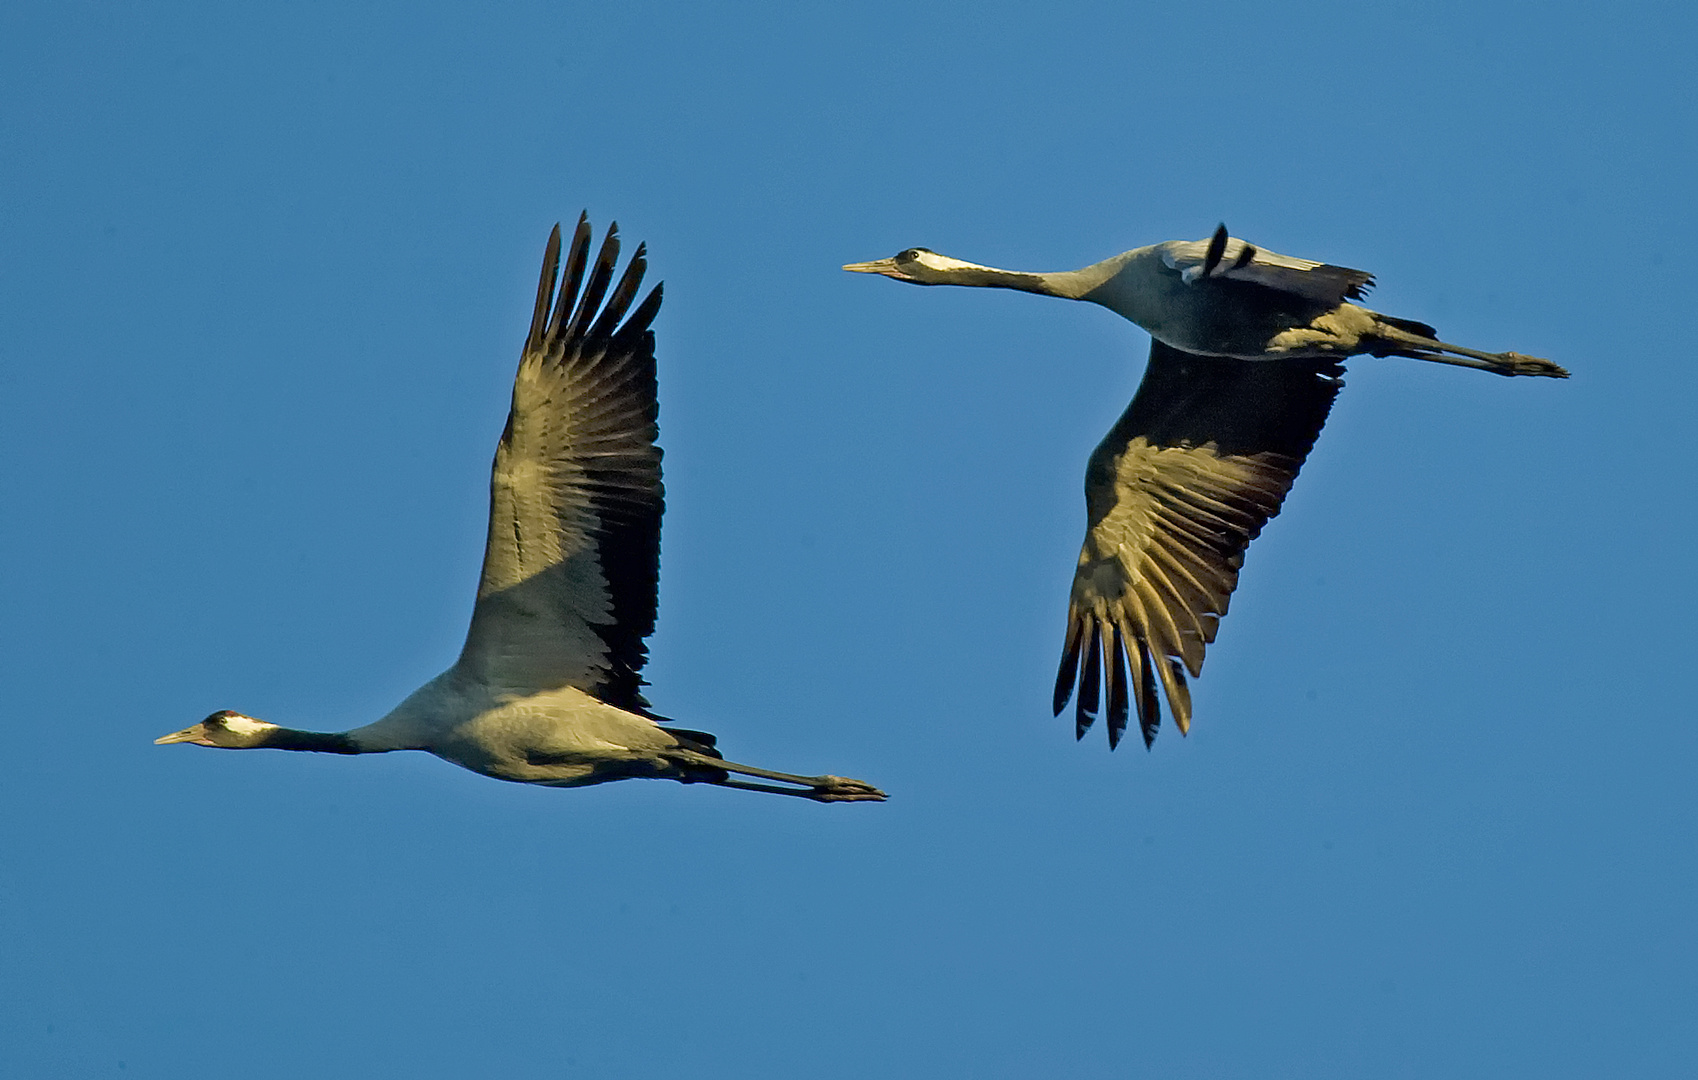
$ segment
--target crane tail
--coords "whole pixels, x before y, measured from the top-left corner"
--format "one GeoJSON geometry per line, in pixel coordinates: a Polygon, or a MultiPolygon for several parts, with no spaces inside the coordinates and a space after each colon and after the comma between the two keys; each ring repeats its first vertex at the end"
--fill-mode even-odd
{"type": "Polygon", "coordinates": [[[667,726],[662,729],[668,734],[678,738],[685,747],[713,757],[723,757],[717,749],[717,739],[713,734],[696,730],[667,726]]]}
{"type": "Polygon", "coordinates": [[[1379,322],[1410,334],[1436,341],[1437,330],[1432,326],[1415,320],[1393,317],[1375,313],[1375,317],[1379,322]]]}

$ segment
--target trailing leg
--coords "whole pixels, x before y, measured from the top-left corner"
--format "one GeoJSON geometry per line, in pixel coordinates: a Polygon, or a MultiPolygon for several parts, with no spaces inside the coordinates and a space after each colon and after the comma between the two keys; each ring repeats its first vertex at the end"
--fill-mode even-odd
{"type": "Polygon", "coordinates": [[[732,762],[680,748],[665,755],[686,768],[685,782],[705,782],[727,787],[800,797],[822,802],[859,801],[885,801],[888,795],[863,781],[829,775],[804,776],[767,770],[732,762]],[[751,783],[733,779],[727,773],[774,781],[787,786],[751,783]]]}
{"type": "Polygon", "coordinates": [[[1520,375],[1568,378],[1570,372],[1551,361],[1514,352],[1488,353],[1442,342],[1395,324],[1403,322],[1378,316],[1374,337],[1392,347],[1383,349],[1374,348],[1369,350],[1375,356],[1392,355],[1475,368],[1506,376],[1520,375]]]}

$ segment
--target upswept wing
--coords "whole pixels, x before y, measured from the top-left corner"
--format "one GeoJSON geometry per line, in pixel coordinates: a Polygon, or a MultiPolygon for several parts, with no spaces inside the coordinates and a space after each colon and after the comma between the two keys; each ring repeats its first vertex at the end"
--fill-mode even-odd
{"type": "Polygon", "coordinates": [[[1071,594],[1065,644],[1055,689],[1054,710],[1059,716],[1077,687],[1076,732],[1082,739],[1105,700],[1110,747],[1117,745],[1134,706],[1147,746],[1159,728],[1158,680],[1181,733],[1189,729],[1191,705],[1186,675],[1197,676],[1238,579],[1246,548],[1279,509],[1342,387],[1342,366],[1332,361],[1250,361],[1194,355],[1154,340],[1145,376],[1129,407],[1090,457],[1086,477],[1088,528],[1071,594]]]}
{"type": "Polygon", "coordinates": [[[1332,308],[1347,300],[1362,299],[1374,283],[1373,275],[1359,270],[1280,255],[1229,236],[1222,224],[1210,239],[1191,242],[1174,242],[1163,245],[1162,261],[1171,269],[1179,271],[1187,285],[1212,277],[1252,282],[1299,296],[1332,308]]]}
{"type": "Polygon", "coordinates": [[[510,415],[494,457],[489,536],[472,624],[458,665],[499,692],[523,694],[572,685],[620,708],[645,711],[640,673],[656,617],[660,526],[663,509],[654,338],[649,328],[663,297],[658,284],[626,319],[647,263],[642,245],[608,297],[619,249],[616,224],[610,228],[592,268],[587,266],[591,231],[586,216],[578,224],[555,298],[561,239],[558,224],[548,241],[534,313],[515,381],[510,415]]]}

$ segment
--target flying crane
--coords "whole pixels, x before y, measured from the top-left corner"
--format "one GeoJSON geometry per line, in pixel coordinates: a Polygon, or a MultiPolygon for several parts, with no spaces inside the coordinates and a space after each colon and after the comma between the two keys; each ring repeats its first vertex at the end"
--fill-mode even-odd
{"type": "Polygon", "coordinates": [[[822,802],[883,801],[886,794],[859,780],[776,772],[723,760],[710,733],[665,726],[640,693],[647,638],[655,624],[663,494],[656,422],[658,413],[653,321],[662,300],[659,284],[631,311],[647,262],[641,245],[603,308],[618,256],[617,224],[610,228],[585,282],[591,231],[586,215],[579,220],[556,296],[562,236],[557,224],[547,244],[531,327],[522,351],[509,417],[494,456],[488,541],[470,631],[458,661],[376,722],[337,734],[292,730],[226,709],[155,741],[234,749],[267,748],[349,754],[419,749],[496,779],[560,787],[583,786],[631,778],[656,778],[796,796],[822,802]]]}
{"type": "Polygon", "coordinates": [[[1279,509],[1342,388],[1342,360],[1352,355],[1398,356],[1475,368],[1506,376],[1568,377],[1568,371],[1547,360],[1514,352],[1490,353],[1441,342],[1432,326],[1355,305],[1374,281],[1367,272],[1277,254],[1230,236],[1223,224],[1209,239],[1137,248],[1076,271],[1042,273],[1007,271],[912,247],[891,258],[845,265],[843,270],[878,274],[914,284],[996,287],[1096,303],[1143,327],[1153,339],[1145,375],[1129,406],[1089,458],[1085,484],[1088,526],[1071,592],[1065,641],[1052,703],[1057,716],[1075,699],[1075,734],[1082,739],[1106,704],[1108,743],[1116,747],[1134,709],[1147,747],[1160,727],[1159,685],[1181,734],[1189,731],[1192,709],[1186,674],[1196,678],[1236,585],[1245,550],[1279,509]]]}

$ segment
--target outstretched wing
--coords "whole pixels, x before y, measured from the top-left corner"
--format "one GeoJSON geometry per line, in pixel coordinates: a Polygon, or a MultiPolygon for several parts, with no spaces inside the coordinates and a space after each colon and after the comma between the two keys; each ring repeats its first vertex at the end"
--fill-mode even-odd
{"type": "Polygon", "coordinates": [[[626,319],[647,263],[641,245],[602,310],[619,252],[616,225],[611,227],[585,280],[591,232],[586,216],[577,225],[556,299],[554,295],[561,243],[558,225],[549,238],[531,326],[515,381],[510,415],[494,457],[490,527],[477,601],[459,667],[499,692],[527,693],[573,685],[617,707],[643,712],[640,671],[648,656],[644,640],[655,624],[663,494],[656,422],[658,413],[653,333],[648,329],[662,301],[658,284],[626,319]]]}
{"type": "Polygon", "coordinates": [[[1374,276],[1364,271],[1280,255],[1229,236],[1222,224],[1209,240],[1163,244],[1162,261],[1171,269],[1179,271],[1187,285],[1210,277],[1252,282],[1299,296],[1331,308],[1347,300],[1362,299],[1374,283],[1374,276]]]}
{"type": "Polygon", "coordinates": [[[1155,340],[1143,380],[1129,407],[1090,457],[1086,478],[1088,528],[1071,594],[1065,646],[1055,689],[1054,708],[1059,716],[1077,685],[1076,732],[1082,738],[1106,699],[1110,747],[1117,745],[1134,705],[1147,746],[1159,727],[1158,679],[1181,733],[1189,728],[1191,707],[1185,672],[1197,676],[1238,579],[1246,548],[1278,510],[1321,429],[1342,383],[1343,368],[1334,361],[1245,361],[1186,353],[1155,340]]]}

